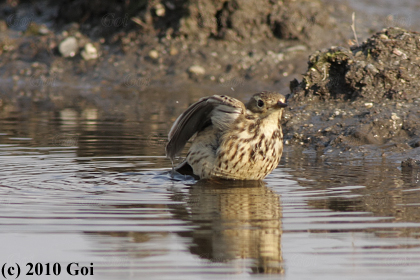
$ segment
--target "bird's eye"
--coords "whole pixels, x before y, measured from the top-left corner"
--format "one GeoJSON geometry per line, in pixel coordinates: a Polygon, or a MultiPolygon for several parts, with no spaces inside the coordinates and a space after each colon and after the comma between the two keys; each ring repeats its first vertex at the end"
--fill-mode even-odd
{"type": "Polygon", "coordinates": [[[258,99],[257,106],[261,108],[262,107],[264,106],[264,102],[260,99],[259,101],[258,99]]]}

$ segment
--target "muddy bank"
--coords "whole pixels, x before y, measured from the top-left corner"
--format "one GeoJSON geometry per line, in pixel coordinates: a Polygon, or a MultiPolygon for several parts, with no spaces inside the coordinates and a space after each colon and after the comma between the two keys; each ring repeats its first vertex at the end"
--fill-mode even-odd
{"type": "Polygon", "coordinates": [[[336,19],[331,16],[331,12],[335,9],[331,6],[325,6],[320,0],[302,0],[296,1],[284,0],[280,1],[258,0],[241,1],[209,0],[192,1],[182,0],[161,2],[157,1],[127,1],[123,2],[112,0],[86,2],[62,0],[58,4],[54,1],[49,4],[56,7],[57,11],[56,23],[78,22],[83,32],[89,35],[101,36],[110,40],[115,40],[116,36],[122,37],[121,32],[133,32],[140,38],[146,35],[152,35],[160,39],[164,38],[168,39],[180,37],[186,42],[198,41],[203,45],[208,41],[214,39],[233,41],[240,43],[255,43],[272,38],[298,40],[309,43],[314,47],[338,37],[339,31],[329,32],[338,27],[336,19]]]}
{"type": "Polygon", "coordinates": [[[388,156],[400,159],[409,156],[419,157],[420,133],[419,105],[420,101],[420,81],[416,78],[420,73],[420,34],[397,28],[389,28],[374,35],[360,45],[348,49],[336,47],[316,52],[309,57],[308,69],[300,82],[295,80],[291,84],[291,93],[289,101],[292,106],[286,117],[285,126],[286,142],[310,147],[325,155],[337,156],[344,153],[357,156],[388,156]]]}
{"type": "Polygon", "coordinates": [[[317,0],[283,1],[274,2],[270,1],[175,1],[169,2],[149,1],[89,1],[58,1],[41,1],[34,4],[23,1],[16,1],[16,5],[5,3],[1,5],[1,54],[0,75],[4,80],[11,79],[17,84],[16,90],[38,89],[37,84],[46,84],[50,81],[61,83],[133,88],[141,90],[153,83],[162,84],[182,81],[189,83],[225,84],[233,88],[248,82],[287,88],[291,79],[299,77],[304,70],[308,54],[318,48],[344,42],[350,31],[346,22],[340,21],[333,14],[335,10],[334,5],[326,5],[317,0]]]}
{"type": "Polygon", "coordinates": [[[399,28],[388,28],[374,35],[359,46],[354,46],[349,49],[340,47],[334,47],[327,50],[317,51],[309,56],[308,70],[304,75],[301,83],[293,82],[291,88],[295,100],[314,99],[322,100],[333,99],[353,100],[361,98],[367,101],[379,102],[384,99],[411,101],[419,97],[418,91],[420,87],[420,82],[417,78],[420,74],[420,34],[399,28]]]}

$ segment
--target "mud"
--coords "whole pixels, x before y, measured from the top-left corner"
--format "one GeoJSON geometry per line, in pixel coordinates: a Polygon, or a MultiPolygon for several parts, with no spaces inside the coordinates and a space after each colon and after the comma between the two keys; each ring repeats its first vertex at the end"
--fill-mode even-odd
{"type": "Polygon", "coordinates": [[[67,1],[62,1],[58,6],[57,21],[61,23],[76,22],[81,23],[81,29],[86,33],[97,32],[89,35],[98,35],[108,37],[112,36],[121,31],[135,31],[138,37],[142,37],[146,34],[151,34],[158,38],[181,37],[187,42],[192,42],[198,40],[202,44],[212,39],[218,39],[255,44],[257,42],[271,38],[288,39],[293,39],[317,45],[327,40],[331,41],[339,32],[337,31],[331,34],[330,30],[337,27],[336,21],[329,15],[334,8],[330,6],[326,9],[322,2],[317,0],[283,1],[256,0],[242,1],[207,0],[193,1],[180,0],[163,3],[156,1],[130,1],[122,2],[110,0],[104,1],[67,1]]]}
{"type": "Polygon", "coordinates": [[[397,161],[409,155],[418,157],[420,142],[419,134],[420,130],[419,124],[420,82],[417,78],[420,73],[420,34],[397,28],[388,28],[374,35],[360,45],[348,49],[336,47],[316,52],[309,57],[308,68],[301,82],[295,81],[291,82],[291,94],[289,100],[291,107],[284,126],[288,142],[313,148],[325,155],[337,156],[344,153],[354,156],[373,156],[394,157],[397,161]]]}
{"type": "Polygon", "coordinates": [[[1,40],[2,47],[0,74],[3,78],[13,78],[28,88],[31,83],[24,80],[53,79],[58,82],[83,84],[83,83],[115,86],[130,87],[133,81],[144,80],[139,84],[148,86],[152,82],[169,82],[178,81],[228,85],[232,87],[248,82],[274,85],[278,87],[287,87],[290,80],[299,76],[305,70],[306,58],[310,52],[333,43],[344,42],[349,29],[330,14],[334,11],[333,5],[326,6],[319,1],[280,1],[275,3],[271,1],[174,1],[162,4],[157,1],[141,1],[136,4],[131,1],[63,1],[41,1],[32,5],[24,1],[14,6],[3,4],[0,8],[3,14],[1,40]],[[74,57],[64,58],[60,55],[58,45],[69,36],[77,39],[78,47],[74,57]],[[99,59],[86,61],[81,57],[81,49],[91,42],[99,54],[99,59]],[[199,65],[203,70],[200,75],[190,75],[189,68],[199,65]]]}
{"type": "MultiPolygon", "coordinates": [[[[203,96],[213,94],[228,94],[243,100],[257,90],[276,90],[288,95],[289,106],[283,123],[286,146],[301,147],[309,152],[313,151],[326,160],[330,157],[385,157],[400,161],[407,158],[419,159],[418,149],[420,145],[419,104],[420,39],[420,34],[399,28],[388,28],[372,35],[358,45],[350,28],[352,10],[343,4],[335,5],[333,0],[317,1],[302,0],[296,1],[181,1],[71,1],[63,0],[32,3],[25,1],[10,1],[0,5],[0,110],[3,118],[17,113],[23,115],[30,109],[54,111],[69,107],[79,110],[90,107],[99,108],[99,118],[112,119],[143,120],[153,114],[169,126],[174,119],[188,104],[203,96]],[[73,57],[63,57],[58,45],[69,37],[75,37],[77,44],[73,57]],[[99,58],[88,60],[81,53],[90,42],[99,58]],[[152,92],[165,102],[152,101],[153,107],[146,100],[152,92]],[[173,98],[179,102],[179,107],[173,107],[173,98]]],[[[365,37],[369,30],[359,28],[358,33],[365,37]]]]}
{"type": "Polygon", "coordinates": [[[334,100],[319,102],[310,101],[306,102],[300,102],[290,101],[290,110],[286,113],[283,128],[285,136],[285,143],[289,145],[300,145],[304,148],[315,151],[321,156],[325,158],[341,156],[346,156],[362,158],[387,157],[399,161],[407,157],[418,157],[419,137],[419,108],[420,98],[410,103],[400,102],[386,99],[379,103],[366,102],[362,99],[351,102],[345,102],[334,100]]]}
{"type": "Polygon", "coordinates": [[[295,99],[302,100],[306,98],[323,100],[333,98],[347,100],[354,100],[358,98],[362,98],[367,101],[379,102],[384,99],[389,99],[411,101],[419,96],[418,91],[420,87],[420,82],[417,78],[420,74],[420,34],[399,28],[388,28],[374,35],[360,45],[348,49],[338,47],[334,47],[327,50],[317,51],[309,57],[308,70],[304,75],[301,83],[293,82],[291,88],[295,99]]]}

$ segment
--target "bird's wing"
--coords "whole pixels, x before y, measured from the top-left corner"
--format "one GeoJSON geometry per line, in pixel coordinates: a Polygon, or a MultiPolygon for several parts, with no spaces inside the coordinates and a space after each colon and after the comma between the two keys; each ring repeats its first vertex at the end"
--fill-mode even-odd
{"type": "Polygon", "coordinates": [[[240,101],[231,97],[214,95],[214,96],[202,98],[197,102],[191,105],[184,113],[180,115],[174,123],[168,135],[168,143],[166,147],[166,156],[173,160],[176,155],[182,150],[189,139],[196,133],[200,131],[210,124],[221,130],[225,130],[232,123],[236,120],[238,116],[245,113],[245,105],[240,101]]]}

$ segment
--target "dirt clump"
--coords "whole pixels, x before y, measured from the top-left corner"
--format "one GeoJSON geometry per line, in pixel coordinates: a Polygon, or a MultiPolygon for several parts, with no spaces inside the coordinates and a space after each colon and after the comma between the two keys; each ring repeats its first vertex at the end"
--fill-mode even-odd
{"type": "Polygon", "coordinates": [[[379,102],[385,98],[401,100],[411,100],[418,97],[420,89],[420,80],[416,77],[420,77],[420,34],[416,32],[411,32],[398,28],[388,28],[374,35],[362,44],[349,49],[336,47],[316,52],[309,57],[308,69],[300,83],[296,81],[291,83],[291,89],[294,98],[299,100],[310,99],[324,100],[334,98],[348,100],[354,100],[358,98],[362,98],[367,101],[379,102]]]}
{"type": "Polygon", "coordinates": [[[335,157],[344,155],[355,156],[366,155],[388,157],[398,160],[410,157],[418,158],[420,143],[420,120],[418,107],[420,103],[420,80],[415,78],[420,75],[420,34],[397,28],[388,28],[372,36],[359,46],[354,46],[349,49],[336,47],[316,52],[309,57],[308,68],[301,82],[291,81],[291,93],[288,100],[291,109],[285,115],[284,129],[286,144],[300,145],[316,151],[326,157],[335,157]]]}

